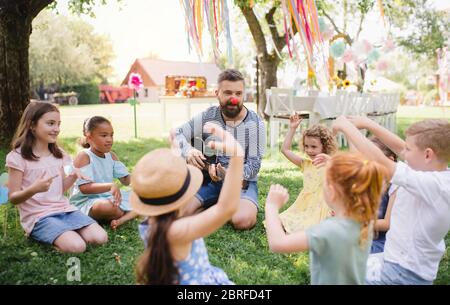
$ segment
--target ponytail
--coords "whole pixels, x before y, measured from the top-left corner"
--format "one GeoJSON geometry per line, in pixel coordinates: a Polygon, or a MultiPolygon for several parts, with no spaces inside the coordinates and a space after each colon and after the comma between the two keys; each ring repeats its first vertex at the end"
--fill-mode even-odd
{"type": "Polygon", "coordinates": [[[175,266],[169,243],[167,237],[167,232],[177,216],[177,212],[172,212],[155,217],[157,219],[150,228],[151,232],[149,235],[148,240],[147,247],[138,262],[136,270],[137,283],[142,284],[164,285],[177,284],[179,283],[178,276],[178,268],[175,266]]]}
{"type": "Polygon", "coordinates": [[[362,155],[353,153],[339,153],[331,158],[329,167],[327,171],[327,180],[336,185],[339,195],[344,203],[349,217],[360,223],[361,227],[359,242],[361,246],[365,246],[369,238],[370,226],[376,221],[378,214],[378,209],[383,189],[383,184],[385,173],[385,168],[381,165],[373,161],[365,160],[362,155]]]}
{"type": "Polygon", "coordinates": [[[87,140],[87,134],[93,131],[99,124],[103,123],[107,123],[111,125],[110,121],[104,117],[100,116],[94,116],[84,120],[83,127],[83,134],[84,138],[79,139],[78,144],[84,148],[88,148],[91,146],[90,145],[87,140]]]}

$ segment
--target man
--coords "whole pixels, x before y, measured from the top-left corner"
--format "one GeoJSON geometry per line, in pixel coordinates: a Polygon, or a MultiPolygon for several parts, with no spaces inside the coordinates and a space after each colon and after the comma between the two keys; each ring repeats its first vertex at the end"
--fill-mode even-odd
{"type": "Polygon", "coordinates": [[[213,106],[202,112],[180,127],[176,129],[175,134],[182,153],[188,163],[203,170],[205,178],[203,185],[187,208],[186,213],[194,213],[201,208],[207,208],[217,203],[228,164],[230,158],[217,152],[209,151],[207,145],[211,138],[203,131],[203,127],[206,122],[214,122],[230,132],[242,146],[245,151],[243,185],[241,192],[239,209],[233,216],[231,221],[235,229],[241,230],[250,229],[255,225],[258,207],[258,196],[257,177],[261,164],[261,160],[264,153],[266,143],[264,122],[255,112],[248,109],[243,105],[245,86],[244,78],[239,71],[232,69],[227,69],[220,74],[218,80],[218,87],[215,93],[219,102],[219,106],[213,106]]]}

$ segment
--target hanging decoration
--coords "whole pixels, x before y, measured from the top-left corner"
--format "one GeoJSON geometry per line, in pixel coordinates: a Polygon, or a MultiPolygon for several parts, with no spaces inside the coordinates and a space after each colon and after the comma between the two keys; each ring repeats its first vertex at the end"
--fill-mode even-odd
{"type": "Polygon", "coordinates": [[[325,90],[330,78],[328,68],[328,62],[327,57],[324,51],[324,40],[321,33],[330,31],[323,19],[319,19],[316,6],[314,0],[282,0],[281,5],[284,17],[286,41],[291,59],[293,56],[290,43],[292,40],[292,48],[295,52],[297,58],[301,57],[298,51],[294,42],[294,28],[299,34],[300,41],[303,47],[309,70],[308,75],[308,79],[312,72],[319,86],[325,90]]]}
{"type": "MultiPolygon", "coordinates": [[[[180,3],[184,11],[189,51],[193,45],[198,55],[203,57],[203,47],[202,42],[203,40],[204,24],[206,24],[210,37],[211,44],[216,61],[219,59],[220,53],[219,36],[224,32],[227,43],[227,56],[229,63],[232,63],[232,43],[229,17],[228,0],[180,0],[180,3]]],[[[249,4],[253,6],[253,1],[249,4]]]]}

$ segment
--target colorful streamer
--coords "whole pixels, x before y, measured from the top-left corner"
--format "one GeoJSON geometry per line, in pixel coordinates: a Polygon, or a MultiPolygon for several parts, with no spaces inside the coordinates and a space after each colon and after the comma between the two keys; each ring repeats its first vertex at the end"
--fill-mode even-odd
{"type": "MultiPolygon", "coordinates": [[[[330,82],[330,77],[328,69],[326,68],[328,64],[324,49],[325,51],[323,40],[321,34],[319,21],[317,11],[314,0],[281,0],[282,8],[284,15],[284,21],[286,36],[286,40],[288,47],[289,53],[292,59],[289,41],[294,38],[293,31],[293,25],[298,33],[304,50],[308,66],[311,67],[314,74],[321,82],[325,89],[326,84],[330,82]]],[[[299,57],[298,50],[295,50],[297,57],[299,57]]],[[[295,49],[295,43],[293,43],[293,48],[295,49]]]]}
{"type": "Polygon", "coordinates": [[[230,24],[229,17],[228,0],[180,0],[180,4],[183,8],[186,22],[186,29],[188,36],[188,45],[190,50],[192,45],[193,45],[200,57],[203,55],[203,48],[202,44],[203,38],[203,31],[204,24],[206,24],[210,37],[211,44],[215,58],[217,61],[220,54],[219,36],[224,32],[227,43],[227,53],[228,61],[232,64],[232,45],[230,24]]]}

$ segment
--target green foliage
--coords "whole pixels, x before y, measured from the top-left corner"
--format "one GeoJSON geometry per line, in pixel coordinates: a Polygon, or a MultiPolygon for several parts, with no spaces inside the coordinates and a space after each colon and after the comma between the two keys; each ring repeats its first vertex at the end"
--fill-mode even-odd
{"type": "Polygon", "coordinates": [[[397,41],[402,46],[417,57],[425,56],[430,59],[436,59],[435,49],[444,47],[449,36],[450,20],[447,12],[439,12],[429,6],[429,1],[422,0],[416,1],[397,1],[393,3],[399,2],[399,5],[392,5],[392,14],[390,19],[402,34],[398,35],[397,41]],[[407,23],[412,30],[408,31],[402,31],[407,23]]]}
{"type": "Polygon", "coordinates": [[[78,95],[78,103],[83,105],[84,104],[98,104],[99,102],[99,93],[98,84],[94,83],[89,83],[87,84],[78,85],[70,86],[66,86],[61,88],[61,91],[67,91],[76,92],[78,95]]]}
{"type": "Polygon", "coordinates": [[[111,41],[103,35],[94,33],[93,27],[80,19],[55,14],[48,11],[44,11],[33,21],[34,29],[30,39],[29,59],[30,61],[30,75],[32,86],[37,87],[41,83],[46,85],[55,84],[59,86],[76,85],[83,84],[87,82],[105,82],[112,72],[112,67],[109,65],[113,57],[113,50],[111,41]]]}

